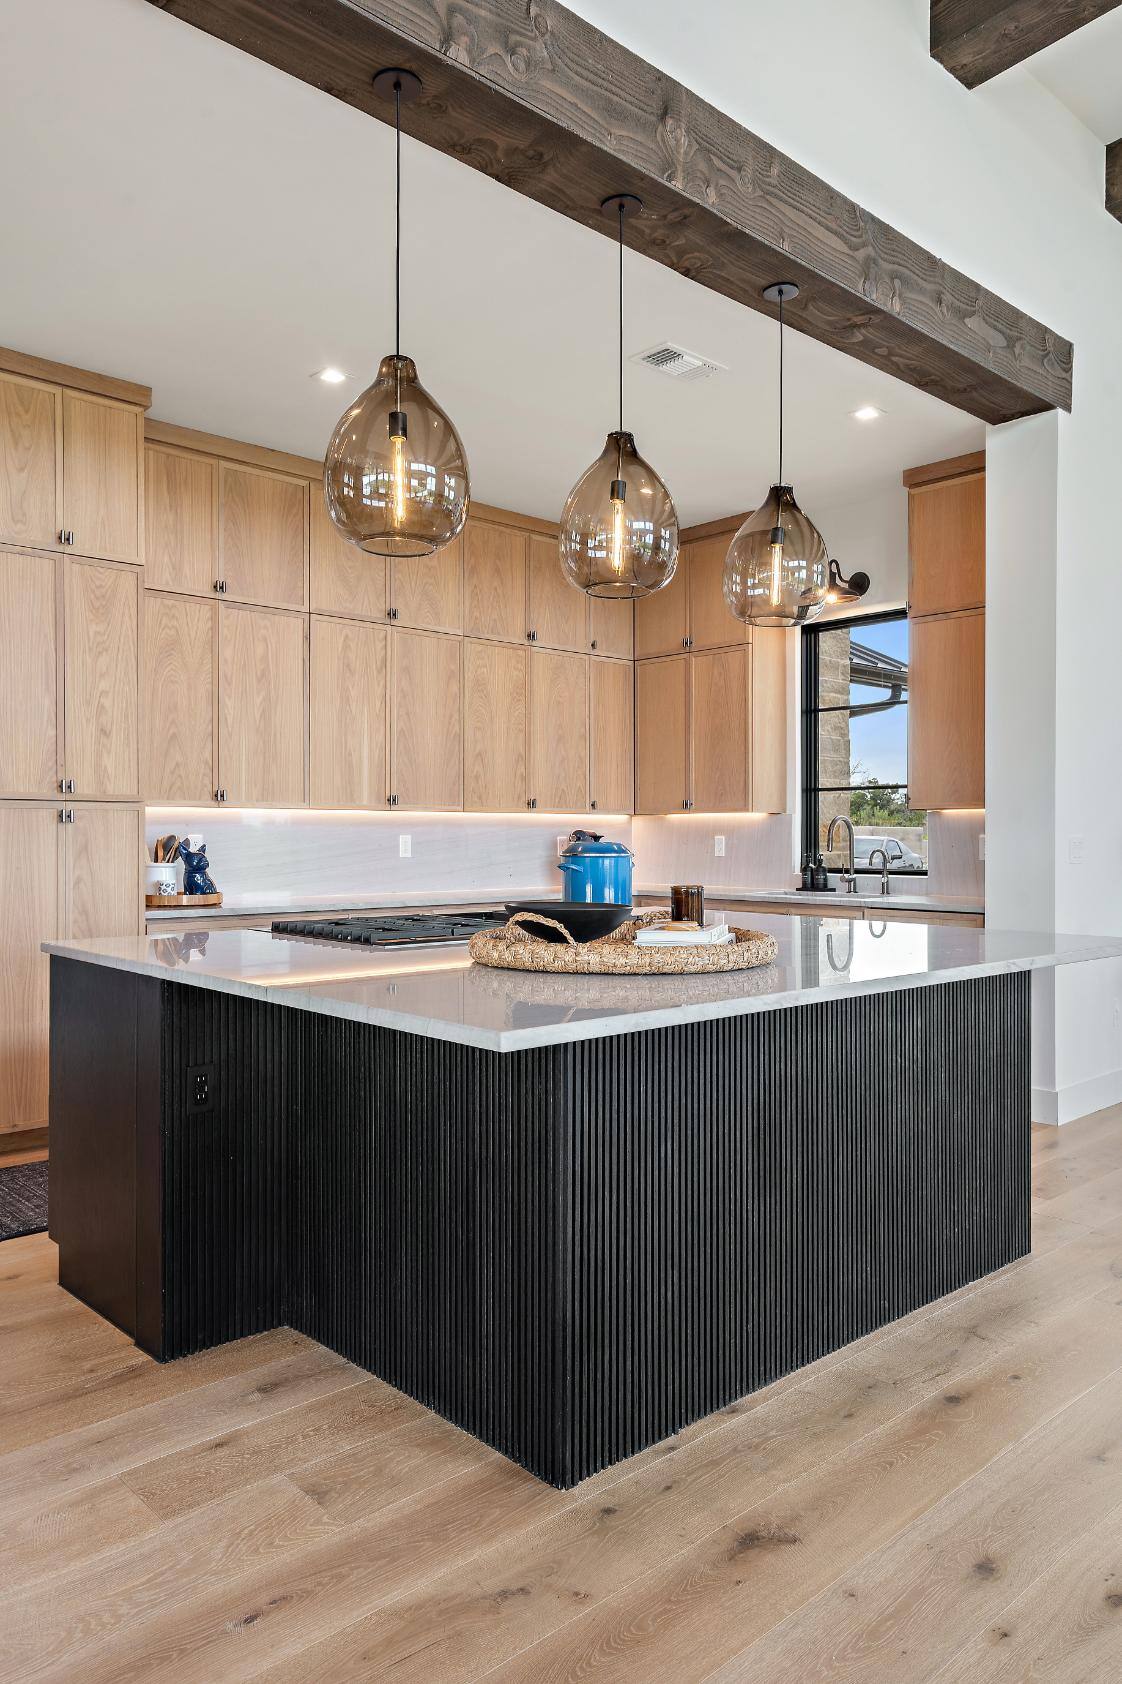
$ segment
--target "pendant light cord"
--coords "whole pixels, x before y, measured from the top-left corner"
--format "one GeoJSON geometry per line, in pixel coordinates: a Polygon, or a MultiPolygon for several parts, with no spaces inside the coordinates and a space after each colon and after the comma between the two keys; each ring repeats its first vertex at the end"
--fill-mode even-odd
{"type": "Polygon", "coordinates": [[[621,195],[618,209],[619,269],[619,432],[623,432],[624,333],[623,261],[624,243],[624,226],[625,212],[623,200],[621,195]]]}
{"type": "Polygon", "coordinates": [[[778,483],[781,489],[783,485],[783,428],[784,406],[784,319],[783,315],[784,301],[781,291],[778,303],[779,337],[779,458],[778,483]]]}
{"type": "Polygon", "coordinates": [[[401,80],[396,77],[394,83],[395,106],[396,154],[395,209],[395,361],[400,358],[400,258],[401,236],[401,80]]]}

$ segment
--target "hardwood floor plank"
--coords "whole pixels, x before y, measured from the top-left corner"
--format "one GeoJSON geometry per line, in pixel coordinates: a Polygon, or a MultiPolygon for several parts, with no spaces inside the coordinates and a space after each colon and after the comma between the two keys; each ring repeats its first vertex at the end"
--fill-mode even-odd
{"type": "Polygon", "coordinates": [[[419,1494],[431,1486],[494,1459],[499,1454],[447,1422],[426,1414],[399,1427],[387,1438],[350,1448],[287,1475],[293,1484],[311,1498],[331,1522],[340,1527],[361,1525],[380,1509],[419,1494]]]}
{"type": "Polygon", "coordinates": [[[940,1684],[1021,1684],[1032,1679],[1044,1684],[1113,1684],[1122,1668],[1122,1507],[1117,1509],[1070,1548],[1001,1612],[1000,1616],[934,1676],[940,1684]]]}
{"type": "MultiPolygon", "coordinates": [[[[910,1677],[918,1682],[933,1677],[961,1646],[962,1630],[984,1628],[1087,1533],[1122,1507],[1122,1374],[1116,1373],[1091,1389],[922,1516],[919,1521],[716,1674],[711,1684],[770,1684],[777,1678],[812,1679],[821,1684],[880,1684],[885,1678],[910,1677]],[[948,1604],[956,1609],[953,1625],[945,1618],[948,1604]]],[[[1122,1617],[1114,1628],[1122,1638],[1122,1617]]]]}
{"type": "MultiPolygon", "coordinates": [[[[224,1345],[172,1364],[159,1364],[136,1350],[130,1364],[101,1378],[73,1377],[52,1392],[49,1399],[38,1399],[0,1419],[0,1456],[85,1428],[89,1429],[160,1401],[174,1399],[202,1387],[246,1373],[251,1369],[307,1349],[312,1343],[287,1328],[224,1345]]],[[[3,1463],[0,1459],[0,1481],[3,1476],[3,1463]]]]}
{"type": "Polygon", "coordinates": [[[680,1679],[697,1679],[760,1637],[1030,1431],[1122,1365],[1122,1306],[1095,1300],[1021,1342],[1013,1359],[1004,1351],[963,1379],[939,1390],[844,1454],[812,1469],[712,1532],[659,1569],[566,1624],[546,1639],[489,1674],[497,1683],[547,1684],[603,1678],[618,1684],[649,1680],[658,1672],[680,1679]]]}
{"type": "Polygon", "coordinates": [[[267,1477],[303,1469],[342,1452],[357,1454],[411,1420],[431,1418],[421,1406],[374,1378],[365,1378],[355,1384],[288,1409],[280,1415],[233,1430],[148,1461],[122,1475],[123,1482],[162,1519],[174,1518],[267,1477]]]}
{"type": "Polygon", "coordinates": [[[1057,1195],[1049,1201],[1050,1208],[1058,1215],[1075,1221],[1095,1230],[1115,1221],[1122,1202],[1122,1168],[1118,1168],[1057,1195]]]}
{"type": "Polygon", "coordinates": [[[0,1582],[7,1597],[47,1577],[55,1577],[110,1550],[147,1536],[160,1525],[159,1517],[119,1479],[114,1478],[84,1489],[50,1506],[5,1524],[0,1539],[0,1582]]]}
{"type": "Polygon", "coordinates": [[[363,1380],[361,1372],[331,1353],[307,1342],[294,1354],[164,1400],[0,1457],[0,1524],[144,1462],[256,1419],[284,1411],[311,1398],[363,1380]]]}

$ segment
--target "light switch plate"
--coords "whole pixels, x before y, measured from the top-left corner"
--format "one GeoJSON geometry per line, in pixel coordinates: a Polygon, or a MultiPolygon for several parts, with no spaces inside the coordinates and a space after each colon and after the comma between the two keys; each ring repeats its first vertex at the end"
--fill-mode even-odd
{"type": "Polygon", "coordinates": [[[402,833],[399,837],[399,857],[403,858],[407,858],[411,857],[412,848],[411,845],[411,835],[402,833]]]}
{"type": "Polygon", "coordinates": [[[726,848],[726,837],[722,834],[718,834],[714,836],[714,856],[721,857],[725,856],[726,848]]]}
{"type": "Polygon", "coordinates": [[[557,858],[561,858],[568,841],[567,836],[558,835],[556,839],[556,844],[557,858]]]}
{"type": "Polygon", "coordinates": [[[1085,857],[1085,837],[1081,835],[1071,835],[1068,842],[1068,854],[1069,864],[1081,863],[1085,857]]]}

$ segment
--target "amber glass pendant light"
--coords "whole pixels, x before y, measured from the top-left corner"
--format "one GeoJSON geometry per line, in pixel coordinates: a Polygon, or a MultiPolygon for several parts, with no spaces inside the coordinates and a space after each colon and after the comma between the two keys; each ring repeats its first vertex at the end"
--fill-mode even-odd
{"type": "Polygon", "coordinates": [[[616,195],[604,201],[601,209],[618,219],[619,261],[619,428],[608,435],[603,453],[584,473],[569,494],[561,518],[559,543],[562,568],[570,583],[593,597],[631,599],[644,597],[663,587],[673,578],[678,556],[679,528],[675,505],[663,481],[637,452],[633,436],[623,428],[623,229],[625,217],[642,208],[641,201],[632,195],[616,195]]]}
{"type": "Polygon", "coordinates": [[[415,99],[422,89],[420,79],[408,70],[383,70],[373,79],[377,93],[394,99],[396,136],[395,313],[395,350],[381,360],[376,380],[354,402],[337,424],[324,459],[324,493],[329,514],[342,535],[368,553],[386,556],[416,557],[429,555],[456,539],[465,524],[470,496],[469,473],[462,444],[453,423],[418,381],[415,362],[400,351],[401,147],[401,104],[415,99]]]}
{"type": "Polygon", "coordinates": [[[826,604],[830,580],[828,551],[817,528],[798,506],[792,488],[783,481],[783,304],[797,296],[800,288],[793,282],[780,282],[765,289],[762,297],[778,305],[779,335],[779,474],[764,504],[745,520],[734,536],[727,555],[723,580],[724,597],[733,615],[747,624],[788,628],[815,618],[826,604]]]}

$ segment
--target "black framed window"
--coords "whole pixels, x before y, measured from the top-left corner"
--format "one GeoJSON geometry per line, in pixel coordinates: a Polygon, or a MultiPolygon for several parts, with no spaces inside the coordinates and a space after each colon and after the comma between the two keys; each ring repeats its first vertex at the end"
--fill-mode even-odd
{"type": "Polygon", "coordinates": [[[847,863],[845,827],[836,828],[833,850],[825,846],[831,818],[849,817],[855,834],[855,867],[858,872],[881,870],[880,847],[886,852],[890,873],[912,876],[925,874],[928,866],[928,814],[908,804],[908,718],[909,624],[904,612],[829,621],[802,629],[802,853],[813,861],[820,853],[829,869],[837,870],[847,863]]]}

